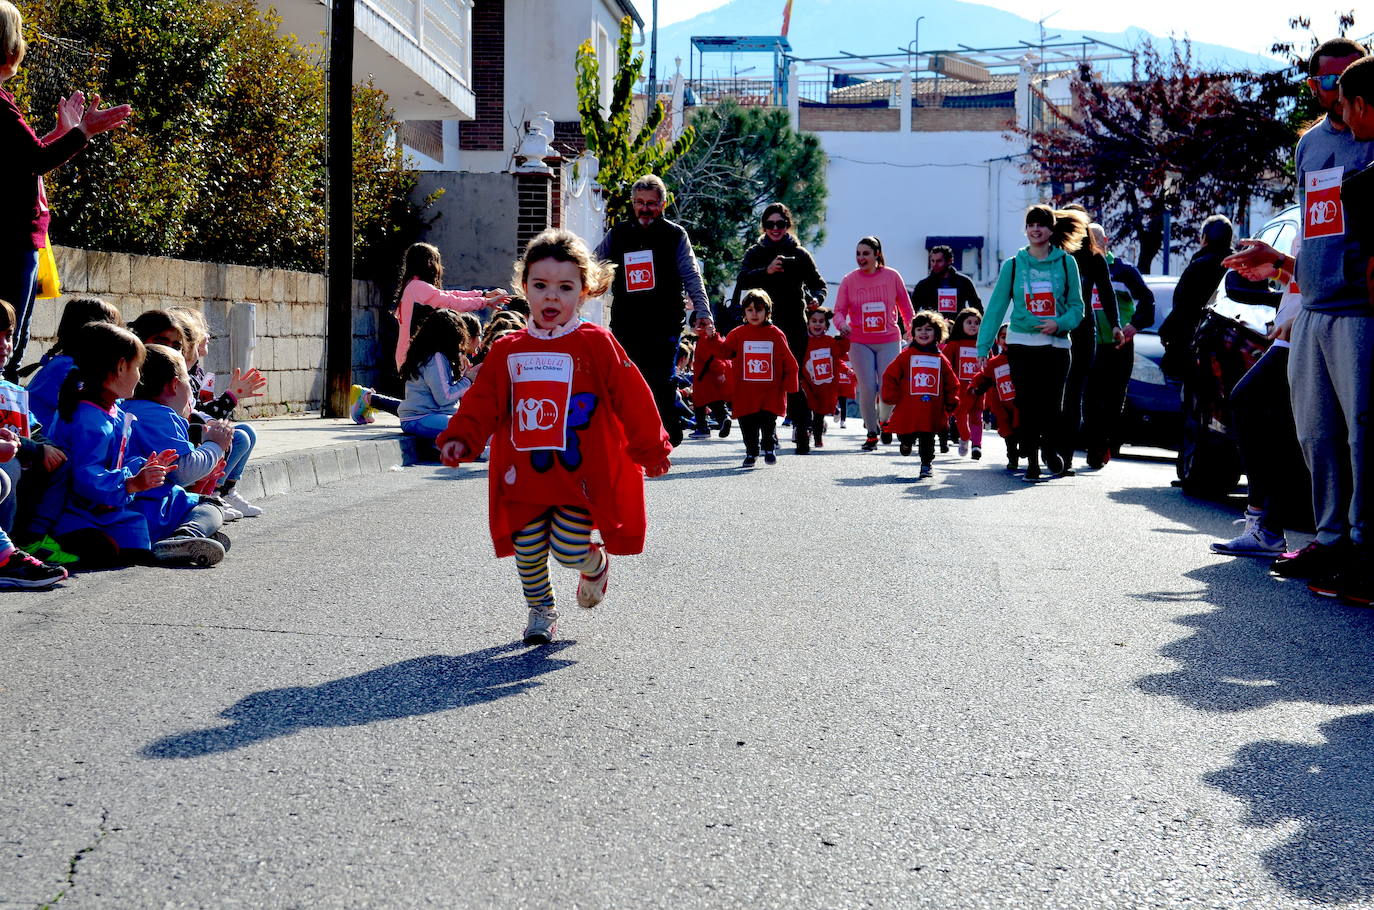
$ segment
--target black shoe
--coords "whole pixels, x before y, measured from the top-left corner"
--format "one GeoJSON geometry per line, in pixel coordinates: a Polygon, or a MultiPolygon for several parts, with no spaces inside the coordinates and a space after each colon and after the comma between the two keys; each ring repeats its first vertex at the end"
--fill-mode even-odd
{"type": "Polygon", "coordinates": [[[1308,579],[1319,579],[1329,575],[1343,567],[1349,546],[1348,542],[1343,541],[1330,545],[1323,545],[1314,541],[1298,551],[1280,556],[1271,563],[1270,574],[1278,577],[1308,579]]]}
{"type": "Polygon", "coordinates": [[[766,465],[775,465],[777,462],[777,458],[775,452],[771,450],[768,450],[763,453],[763,458],[766,465]]]}
{"type": "Polygon", "coordinates": [[[950,448],[948,439],[942,437],[940,440],[940,453],[948,453],[950,448]]]}
{"type": "Polygon", "coordinates": [[[912,443],[903,441],[899,445],[899,451],[901,456],[910,456],[912,453],[913,447],[912,443]]]}
{"type": "Polygon", "coordinates": [[[68,577],[68,572],[62,567],[41,562],[24,551],[16,548],[10,554],[6,562],[0,566],[0,589],[21,589],[38,590],[50,588],[68,577]]]}
{"type": "Polygon", "coordinates": [[[1320,579],[1309,582],[1308,589],[1319,596],[1337,598],[1348,604],[1365,607],[1374,606],[1374,571],[1366,559],[1356,559],[1349,562],[1342,568],[1320,579]]]}
{"type": "Polygon", "coordinates": [[[893,433],[884,430],[881,434],[881,441],[883,445],[890,445],[893,441],[893,433]]]}
{"type": "Polygon", "coordinates": [[[755,466],[756,462],[756,456],[751,455],[747,455],[742,462],[742,467],[747,468],[751,468],[755,466]]]}
{"type": "Polygon", "coordinates": [[[1039,466],[1033,464],[1028,466],[1022,478],[1025,482],[1037,483],[1043,480],[1042,474],[1039,466]]]}
{"type": "Polygon", "coordinates": [[[870,434],[860,448],[864,451],[875,451],[878,445],[878,436],[870,434]]]}
{"type": "Polygon", "coordinates": [[[720,426],[719,435],[720,438],[725,438],[729,436],[732,425],[732,420],[728,417],[722,421],[720,426]]]}
{"type": "Polygon", "coordinates": [[[1062,475],[1065,470],[1065,464],[1063,459],[1058,453],[1047,450],[1042,452],[1044,468],[1047,474],[1051,477],[1062,475]]]}

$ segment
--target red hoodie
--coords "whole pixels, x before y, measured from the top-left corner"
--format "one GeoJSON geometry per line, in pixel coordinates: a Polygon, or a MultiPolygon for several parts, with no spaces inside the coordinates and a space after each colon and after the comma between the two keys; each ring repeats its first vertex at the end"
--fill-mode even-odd
{"type": "Polygon", "coordinates": [[[586,323],[553,340],[536,338],[523,329],[494,343],[479,374],[435,444],[458,440],[466,446],[464,461],[476,460],[491,438],[491,454],[488,469],[490,529],[498,558],[514,554],[512,536],[552,506],[576,506],[589,511],[611,554],[633,554],[642,552],[646,527],[642,466],[659,464],[672,450],[648,385],[614,337],[601,327],[586,323]]]}
{"type": "Polygon", "coordinates": [[[722,356],[733,361],[735,385],[731,403],[733,413],[738,417],[765,411],[777,415],[786,413],[786,394],[798,391],[798,365],[788,346],[787,338],[777,327],[770,324],[755,326],[746,323],[732,330],[724,341],[722,356]]]}
{"type": "Polygon", "coordinates": [[[847,339],[827,335],[809,336],[805,358],[800,371],[801,386],[806,396],[808,407],[817,414],[828,415],[834,412],[840,395],[840,368],[848,353],[850,343],[847,339]]]}
{"type": "Polygon", "coordinates": [[[937,349],[925,350],[910,346],[899,353],[883,374],[880,400],[895,407],[885,427],[887,431],[898,434],[938,432],[945,424],[958,405],[958,383],[953,367],[937,349]]]}
{"type": "Polygon", "coordinates": [[[694,350],[692,366],[693,374],[692,403],[698,408],[723,401],[729,401],[733,392],[733,363],[721,355],[726,340],[716,332],[707,336],[698,338],[694,350]]]}
{"type": "Polygon", "coordinates": [[[979,371],[978,361],[977,338],[952,340],[942,345],[942,351],[953,367],[961,388],[965,387],[979,371]]]}
{"type": "Polygon", "coordinates": [[[970,394],[984,395],[984,406],[994,414],[999,435],[1005,438],[1010,436],[1019,425],[1019,414],[1015,399],[1015,389],[1011,379],[1008,359],[1005,353],[999,353],[988,360],[983,370],[976,375],[970,384],[970,394]],[[995,394],[987,395],[988,390],[995,390],[995,394]]]}

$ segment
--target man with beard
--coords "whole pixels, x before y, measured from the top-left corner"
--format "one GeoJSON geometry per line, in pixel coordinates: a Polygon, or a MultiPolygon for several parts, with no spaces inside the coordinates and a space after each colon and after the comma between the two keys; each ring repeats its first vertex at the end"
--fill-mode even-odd
{"type": "Polygon", "coordinates": [[[632,187],[633,219],[614,224],[594,252],[598,257],[616,264],[612,294],[610,330],[639,369],[653,393],[664,426],[674,447],[682,443],[682,429],[676,407],[675,369],[684,316],[684,293],[690,298],[696,318],[709,318],[710,311],[697,260],[685,229],[662,216],[668,190],[657,175],[648,174],[638,179],[632,187]]]}
{"type": "Polygon", "coordinates": [[[953,249],[943,244],[931,248],[928,257],[929,275],[915,284],[911,293],[912,305],[915,310],[935,310],[951,321],[962,309],[970,307],[982,312],[983,306],[972,280],[953,266],[953,249]]]}
{"type": "Polygon", "coordinates": [[[1374,317],[1368,303],[1365,269],[1368,256],[1349,226],[1342,180],[1374,163],[1374,142],[1361,142],[1352,135],[1338,109],[1340,75],[1366,52],[1363,46],[1347,39],[1334,39],[1319,45],[1310,58],[1308,84],[1327,116],[1302,136],[1295,157],[1303,228],[1301,248],[1296,260],[1264,243],[1248,239],[1224,264],[1252,281],[1295,275],[1303,305],[1292,326],[1289,380],[1297,432],[1311,475],[1317,539],[1297,552],[1284,554],[1274,561],[1271,571],[1278,576],[1308,579],[1313,592],[1365,604],[1374,603],[1374,570],[1365,525],[1367,508],[1363,480],[1374,340],[1374,317]]]}

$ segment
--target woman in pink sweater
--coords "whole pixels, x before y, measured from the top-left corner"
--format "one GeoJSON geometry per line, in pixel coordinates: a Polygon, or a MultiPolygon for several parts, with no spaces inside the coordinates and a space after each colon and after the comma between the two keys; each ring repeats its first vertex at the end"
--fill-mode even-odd
{"type": "MultiPolygon", "coordinates": [[[[887,420],[892,407],[878,402],[879,383],[883,374],[909,336],[909,330],[914,314],[910,298],[901,275],[894,269],[886,267],[881,245],[878,237],[866,236],[857,243],[855,256],[858,268],[846,275],[840,285],[834,310],[834,322],[841,334],[851,342],[850,360],[857,377],[859,405],[868,435],[862,449],[870,452],[877,448],[881,423],[887,420]]],[[[883,443],[891,443],[891,433],[882,430],[883,443]]]]}
{"type": "MultiPolygon", "coordinates": [[[[443,269],[439,250],[430,243],[414,243],[407,248],[400,279],[397,285],[398,295],[394,304],[394,313],[399,323],[395,360],[399,372],[405,362],[412,338],[427,312],[426,308],[472,311],[491,306],[503,306],[509,299],[509,293],[499,288],[487,292],[441,289],[443,269]]],[[[401,400],[377,394],[373,389],[353,384],[350,396],[350,414],[355,423],[371,423],[370,410],[383,410],[395,415],[401,400]]]]}

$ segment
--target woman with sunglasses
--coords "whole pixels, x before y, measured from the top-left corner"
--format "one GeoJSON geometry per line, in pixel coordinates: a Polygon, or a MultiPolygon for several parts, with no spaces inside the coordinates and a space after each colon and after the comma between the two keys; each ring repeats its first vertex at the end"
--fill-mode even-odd
{"type": "MultiPolygon", "coordinates": [[[[736,324],[731,322],[740,311],[738,305],[744,291],[755,288],[764,290],[773,302],[772,321],[786,335],[792,353],[800,364],[804,361],[808,344],[808,295],[817,306],[825,300],[827,287],[816,266],[812,255],[801,245],[796,237],[792,214],[786,204],[775,202],[764,208],[761,219],[762,232],[759,240],[745,253],[732,300],[731,311],[720,328],[723,333],[736,324]]],[[[797,454],[806,454],[810,448],[811,412],[801,391],[788,395],[787,416],[793,427],[797,454]]]]}

